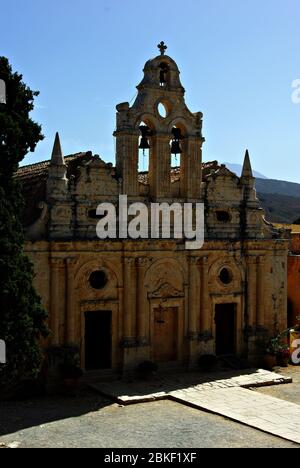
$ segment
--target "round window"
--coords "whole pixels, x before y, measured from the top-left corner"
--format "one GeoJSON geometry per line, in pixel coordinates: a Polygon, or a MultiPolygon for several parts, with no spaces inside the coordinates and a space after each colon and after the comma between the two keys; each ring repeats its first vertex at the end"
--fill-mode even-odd
{"type": "Polygon", "coordinates": [[[231,283],[233,279],[233,276],[230,270],[226,268],[223,268],[220,273],[219,276],[220,281],[224,284],[227,285],[231,283]]]}
{"type": "Polygon", "coordinates": [[[108,280],[107,275],[103,270],[99,270],[94,272],[90,275],[89,282],[92,288],[95,289],[100,290],[104,288],[107,284],[108,280]]]}
{"type": "Polygon", "coordinates": [[[161,102],[160,102],[157,107],[157,111],[160,117],[162,118],[166,118],[168,114],[168,112],[166,106],[161,102]]]}

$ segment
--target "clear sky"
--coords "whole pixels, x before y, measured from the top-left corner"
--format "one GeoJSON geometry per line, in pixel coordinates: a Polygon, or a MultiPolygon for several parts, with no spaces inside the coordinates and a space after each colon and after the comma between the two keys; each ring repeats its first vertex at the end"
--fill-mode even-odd
{"type": "Polygon", "coordinates": [[[300,77],[300,0],[153,0],[147,1],[127,0],[0,0],[0,54],[9,58],[15,70],[23,73],[25,82],[41,93],[32,116],[42,125],[45,140],[39,144],[34,154],[29,154],[25,160],[26,164],[50,158],[55,131],[59,130],[64,154],[90,150],[101,155],[105,161],[114,161],[114,143],[112,134],[115,126],[115,104],[133,99],[135,87],[141,80],[144,62],[158,54],[157,43],[164,39],[168,46],[168,54],[178,62],[188,105],[193,112],[200,111],[204,112],[204,160],[215,160],[242,163],[245,149],[249,148],[254,168],[269,177],[300,182],[300,105],[292,102],[292,82],[300,77]]]}

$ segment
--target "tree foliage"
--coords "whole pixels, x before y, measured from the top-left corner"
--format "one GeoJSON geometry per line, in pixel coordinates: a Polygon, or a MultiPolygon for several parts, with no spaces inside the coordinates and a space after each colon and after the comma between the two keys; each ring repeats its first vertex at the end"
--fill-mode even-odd
{"type": "Polygon", "coordinates": [[[8,60],[4,57],[0,57],[0,78],[6,82],[6,104],[0,104],[0,286],[0,338],[5,340],[7,349],[7,364],[0,367],[0,389],[14,386],[26,380],[34,378],[38,375],[42,361],[42,356],[38,342],[41,336],[47,336],[47,329],[45,325],[46,314],[41,305],[41,301],[33,286],[34,273],[32,264],[23,252],[24,237],[22,225],[20,220],[23,204],[20,186],[15,176],[19,164],[28,152],[34,150],[38,142],[44,138],[41,132],[41,127],[30,118],[30,113],[34,107],[34,97],[38,95],[22,82],[22,75],[13,72],[8,60]]]}

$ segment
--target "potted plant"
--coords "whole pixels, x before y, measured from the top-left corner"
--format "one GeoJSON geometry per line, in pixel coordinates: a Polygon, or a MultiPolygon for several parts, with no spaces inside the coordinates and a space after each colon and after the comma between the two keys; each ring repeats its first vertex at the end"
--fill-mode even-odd
{"type": "Polygon", "coordinates": [[[278,339],[277,337],[269,340],[269,341],[266,348],[264,358],[264,362],[266,369],[271,370],[276,366],[277,362],[277,357],[278,339]]]}
{"type": "Polygon", "coordinates": [[[288,367],[289,362],[290,358],[290,350],[288,346],[286,345],[279,345],[277,351],[277,356],[276,354],[277,360],[277,364],[282,367],[288,367]]]}

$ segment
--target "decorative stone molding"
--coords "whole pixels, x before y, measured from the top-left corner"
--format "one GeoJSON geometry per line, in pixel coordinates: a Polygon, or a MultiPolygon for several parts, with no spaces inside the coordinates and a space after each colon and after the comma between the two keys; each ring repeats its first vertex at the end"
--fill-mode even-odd
{"type": "Polygon", "coordinates": [[[146,337],[138,337],[136,342],[136,346],[139,347],[146,347],[150,345],[150,342],[148,338],[146,337]]]}
{"type": "Polygon", "coordinates": [[[198,340],[201,342],[206,342],[210,341],[214,339],[213,335],[211,331],[203,331],[205,332],[201,332],[198,336],[198,340]]]}
{"type": "Polygon", "coordinates": [[[199,339],[199,333],[197,332],[189,332],[187,338],[190,341],[198,341],[199,339]]]}
{"type": "Polygon", "coordinates": [[[127,337],[123,338],[120,344],[121,347],[124,348],[133,348],[137,347],[137,342],[136,338],[130,337],[127,337]]]}
{"type": "Polygon", "coordinates": [[[150,299],[155,298],[173,298],[184,297],[184,292],[179,290],[175,288],[169,283],[162,283],[157,290],[152,292],[148,293],[148,296],[150,299]]]}

